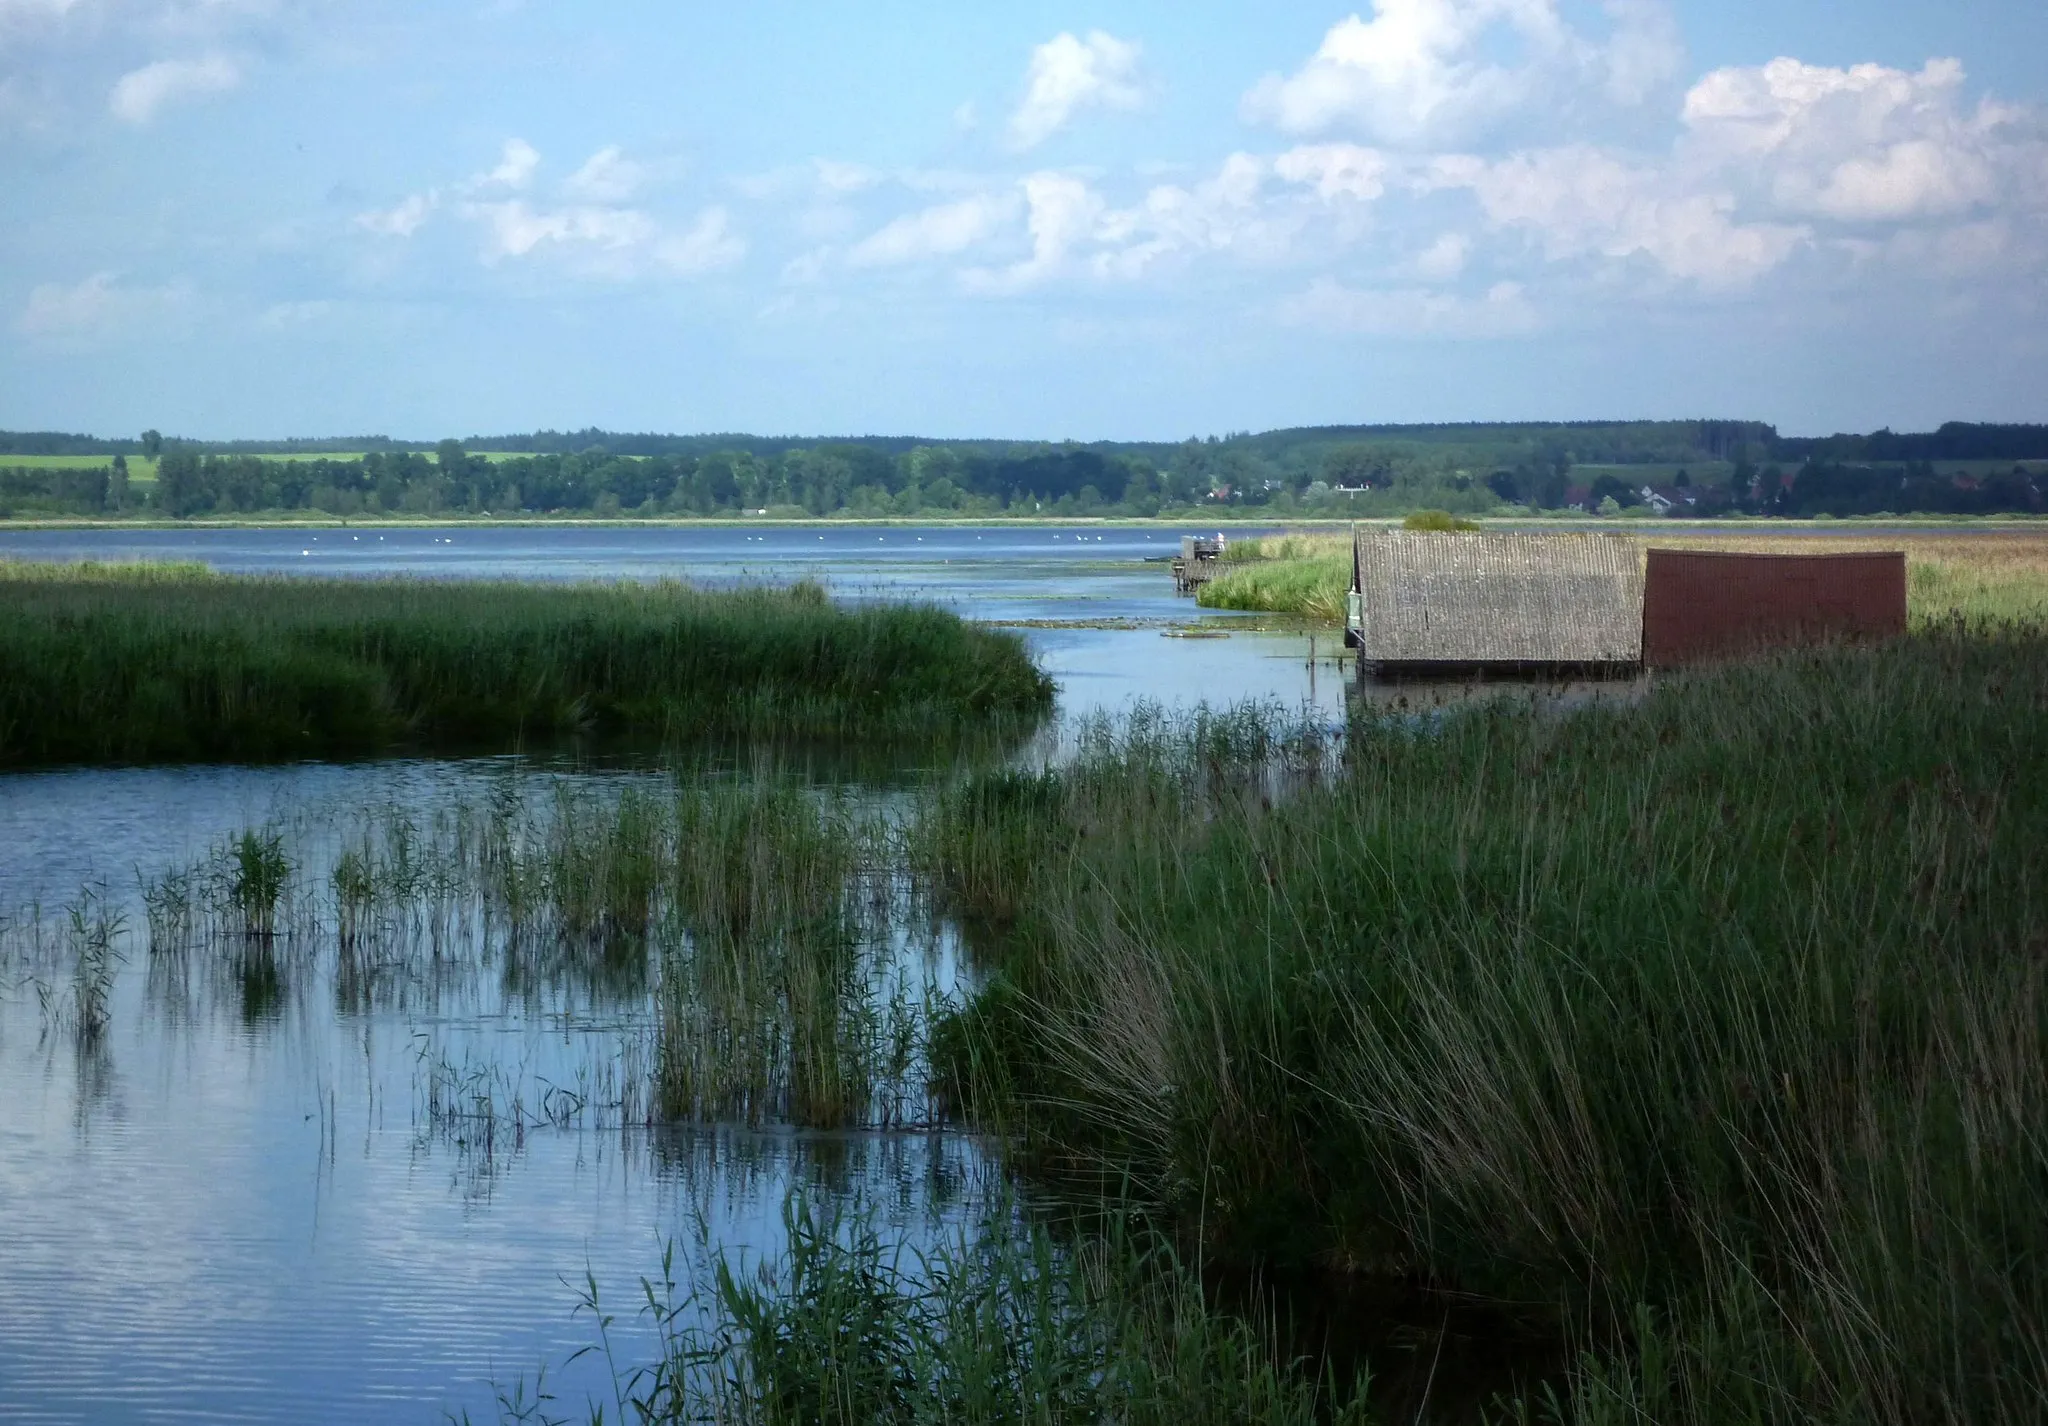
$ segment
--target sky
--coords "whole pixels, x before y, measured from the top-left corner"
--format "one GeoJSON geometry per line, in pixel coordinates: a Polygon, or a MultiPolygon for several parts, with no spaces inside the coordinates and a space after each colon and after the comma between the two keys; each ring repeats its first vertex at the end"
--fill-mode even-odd
{"type": "Polygon", "coordinates": [[[0,0],[0,427],[221,438],[377,434],[426,439],[546,428],[1158,440],[1296,425],[1429,421],[1720,417],[1768,420],[1789,434],[2048,417],[2048,15],[2040,0],[1426,0],[948,4],[314,0],[0,0]]]}

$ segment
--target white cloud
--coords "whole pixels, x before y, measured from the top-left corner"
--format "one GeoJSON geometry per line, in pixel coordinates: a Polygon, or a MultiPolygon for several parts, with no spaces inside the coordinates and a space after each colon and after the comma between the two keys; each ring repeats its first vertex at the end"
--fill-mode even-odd
{"type": "Polygon", "coordinates": [[[1556,0],[1373,0],[1372,20],[1354,14],[1330,28],[1313,56],[1291,76],[1267,75],[1244,98],[1245,117],[1307,135],[1345,126],[1394,145],[1425,148],[1461,141],[1536,100],[1563,95],[1579,101],[1591,92],[1622,105],[1639,103],[1675,72],[1679,57],[1674,28],[1662,0],[1606,0],[1614,31],[1604,43],[1581,36],[1563,19],[1556,0]],[[1507,63],[1496,57],[1507,46],[1520,48],[1519,60],[1507,63]]]}
{"type": "Polygon", "coordinates": [[[1575,146],[1524,153],[1495,163],[1468,158],[1445,159],[1436,168],[1445,186],[1471,188],[1487,218],[1497,226],[1523,230],[1536,237],[1552,260],[1595,255],[1618,260],[1645,255],[1672,276],[1714,287],[1737,287],[1778,266],[1811,234],[1806,228],[1774,223],[1742,223],[1734,217],[1735,199],[1724,191],[1689,188],[1666,173],[1588,147],[1575,146]]]}
{"type": "Polygon", "coordinates": [[[841,195],[856,193],[874,186],[882,181],[882,175],[874,169],[862,164],[820,158],[813,161],[813,168],[819,188],[830,194],[841,195]]]}
{"type": "Polygon", "coordinates": [[[1969,110],[1962,103],[1963,68],[1956,60],[1932,59],[1916,74],[1868,63],[1841,70],[1780,58],[1758,68],[1727,68],[1708,73],[1687,93],[1682,117],[1688,134],[1683,156],[1696,167],[1726,170],[1757,197],[1785,213],[1851,223],[1887,223],[1956,217],[2026,192],[2028,176],[2048,173],[2048,146],[2038,119],[2024,111],[1983,103],[1969,110]]]}
{"type": "Polygon", "coordinates": [[[1009,122],[1009,138],[1012,148],[1022,151],[1044,142],[1085,108],[1134,109],[1143,103],[1144,93],[1138,74],[1139,46],[1098,30],[1081,39],[1066,31],[1034,49],[1027,70],[1026,94],[1009,122]]]}
{"type": "Polygon", "coordinates": [[[226,55],[215,53],[189,59],[160,60],[125,74],[112,86],[108,101],[111,112],[121,120],[137,125],[149,123],[163,106],[185,99],[232,89],[242,81],[241,65],[226,55]]]}
{"type": "Polygon", "coordinates": [[[524,199],[469,203],[464,214],[485,226],[484,262],[492,265],[507,259],[527,259],[545,252],[559,253],[587,275],[621,280],[656,269],[679,275],[693,275],[730,265],[744,256],[745,242],[732,228],[729,214],[721,207],[706,208],[688,228],[674,231],[641,209],[584,204],[542,209],[524,199]]]}
{"type": "MultiPolygon", "coordinates": [[[[564,191],[576,199],[596,203],[621,203],[633,197],[647,177],[643,165],[625,157],[621,149],[614,145],[599,149],[563,184],[564,191]]],[[[537,167],[538,155],[533,154],[533,165],[537,167]]]]}
{"type": "Polygon", "coordinates": [[[1413,259],[1409,265],[1416,275],[1426,280],[1440,282],[1454,279],[1464,271],[1473,244],[1467,235],[1457,232],[1448,232],[1441,235],[1427,248],[1413,259]]]}
{"type": "Polygon", "coordinates": [[[744,239],[732,229],[729,215],[724,208],[715,206],[704,211],[690,228],[683,232],[663,236],[654,244],[654,257],[669,271],[684,275],[694,275],[730,266],[744,258],[746,247],[744,239]]]}
{"type": "Polygon", "coordinates": [[[1375,150],[1347,143],[1302,146],[1281,154],[1273,163],[1276,174],[1289,182],[1314,186],[1318,197],[1327,200],[1348,199],[1371,201],[1381,197],[1389,165],[1384,156],[1375,150]]]}
{"type": "Polygon", "coordinates": [[[1477,297],[1419,288],[1358,289],[1324,278],[1280,305],[1280,316],[1287,323],[1350,333],[1388,337],[1426,337],[1460,339],[1497,338],[1529,334],[1541,326],[1539,315],[1519,284],[1499,282],[1477,297]]]}
{"type": "Polygon", "coordinates": [[[381,236],[409,238],[423,225],[439,204],[438,191],[431,190],[425,193],[410,195],[391,209],[368,211],[357,215],[354,220],[357,226],[381,236]]]}
{"type": "Polygon", "coordinates": [[[514,137],[505,142],[497,166],[472,180],[471,187],[477,189],[498,187],[519,191],[528,187],[541,161],[541,155],[534,147],[522,139],[514,137]]]}
{"type": "Polygon", "coordinates": [[[1085,181],[1067,174],[1040,172],[1030,175],[1020,184],[1027,209],[1026,226],[1031,242],[1030,256],[1004,269],[971,269],[962,275],[968,290],[993,293],[1019,290],[1055,274],[1065,267],[1070,253],[1091,237],[1106,205],[1085,181]]]}
{"type": "Polygon", "coordinates": [[[653,221],[639,210],[581,206],[540,211],[521,198],[470,205],[469,215],[483,221],[488,230],[485,260],[527,256],[543,245],[582,246],[619,250],[645,243],[656,233],[653,221]]]}
{"type": "Polygon", "coordinates": [[[175,283],[162,287],[123,286],[118,273],[100,270],[73,284],[45,283],[33,287],[15,325],[24,335],[60,338],[79,338],[121,331],[136,324],[159,320],[191,300],[190,284],[175,283]]]}
{"type": "Polygon", "coordinates": [[[1300,214],[1269,203],[1265,189],[1270,165],[1258,156],[1238,152],[1226,158],[1213,177],[1189,187],[1162,184],[1151,188],[1136,207],[1106,213],[1099,225],[1099,236],[1106,249],[1095,256],[1091,267],[1100,276],[1130,278],[1139,276],[1159,260],[1170,255],[1199,252],[1228,252],[1255,261],[1273,258],[1285,252],[1303,222],[1300,214]]]}
{"type": "Polygon", "coordinates": [[[852,266],[887,266],[918,262],[963,251],[989,238],[1016,210],[1015,200],[991,195],[979,195],[953,203],[934,206],[897,218],[855,246],[847,256],[852,266]]]}

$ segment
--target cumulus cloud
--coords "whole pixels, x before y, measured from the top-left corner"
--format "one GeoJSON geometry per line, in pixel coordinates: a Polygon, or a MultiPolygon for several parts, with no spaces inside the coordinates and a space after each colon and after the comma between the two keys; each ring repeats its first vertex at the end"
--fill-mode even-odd
{"type": "Polygon", "coordinates": [[[44,283],[33,287],[15,325],[23,335],[62,338],[79,338],[119,331],[142,322],[158,320],[190,300],[190,285],[178,283],[160,287],[126,285],[114,271],[99,271],[72,284],[44,283]]]}
{"type": "Polygon", "coordinates": [[[542,210],[522,199],[471,204],[467,212],[485,225],[487,237],[484,255],[487,261],[527,256],[544,245],[583,246],[620,251],[644,243],[655,233],[652,219],[637,210],[581,205],[542,210]]]}
{"type": "Polygon", "coordinates": [[[1301,214],[1268,201],[1267,184],[1272,166],[1258,156],[1238,152],[1225,159],[1214,176],[1193,185],[1155,185],[1135,207],[1107,212],[1098,227],[1103,250],[1097,253],[1091,266],[1099,276],[1129,278],[1139,276],[1165,257],[1204,252],[1230,252],[1252,261],[1269,260],[1284,252],[1301,226],[1301,214]]]}
{"type": "Polygon", "coordinates": [[[224,54],[212,53],[195,58],[159,60],[123,75],[112,87],[108,101],[110,111],[119,119],[137,125],[149,123],[164,106],[187,99],[230,90],[240,83],[244,74],[238,62],[224,54]]]}
{"type": "Polygon", "coordinates": [[[1345,127],[1388,143],[1418,149],[1460,142],[1540,98],[1596,94],[1620,104],[1638,104],[1675,73],[1680,58],[1675,29],[1661,0],[1607,0],[1614,31],[1603,41],[1582,36],[1565,21],[1555,0],[1374,0],[1370,21],[1354,14],[1332,26],[1311,58],[1292,75],[1268,75],[1244,97],[1245,117],[1303,135],[1345,127]],[[1521,51],[1514,61],[1496,57],[1510,46],[1521,51]]]}
{"type": "Polygon", "coordinates": [[[977,195],[957,202],[934,206],[897,218],[855,246],[848,254],[848,262],[855,267],[901,265],[959,253],[988,239],[1016,209],[1014,201],[992,195],[977,195]]]}
{"type": "Polygon", "coordinates": [[[499,163],[492,169],[476,176],[471,185],[476,190],[495,187],[519,191],[529,186],[541,162],[541,156],[535,148],[524,140],[516,137],[507,140],[503,146],[499,163]]]}
{"type": "Polygon", "coordinates": [[[1646,257],[1670,275],[1715,287],[1737,287],[1778,266],[1811,234],[1805,227],[1766,222],[1743,223],[1735,215],[1735,199],[1724,191],[1691,188],[1675,175],[1589,147],[1570,146],[1518,155],[1494,163],[1465,157],[1442,160],[1436,167],[1437,180],[1448,187],[1469,187],[1492,224],[1532,234],[1551,259],[1598,256],[1614,259],[1646,257]]]}
{"type": "Polygon", "coordinates": [[[1090,239],[1105,206],[1100,196],[1081,178],[1050,171],[1029,175],[1021,184],[1031,249],[1028,257],[1001,269],[975,268],[963,274],[963,283],[969,290],[987,292],[1016,291],[1059,273],[1067,264],[1070,253],[1090,239]]]}
{"type": "Polygon", "coordinates": [[[1141,105],[1145,95],[1139,79],[1140,46],[1097,30],[1082,38],[1065,31],[1033,50],[1027,72],[1025,97],[1010,118],[1008,134],[1011,147],[1020,151],[1033,148],[1067,125],[1076,114],[1086,108],[1132,109],[1141,105]]]}
{"type": "MultiPolygon", "coordinates": [[[[642,165],[626,157],[617,145],[599,149],[564,183],[564,190],[572,197],[595,203],[620,203],[632,198],[646,179],[646,170],[642,165]]],[[[535,153],[532,166],[537,167],[539,157],[535,153]]]]}
{"type": "Polygon", "coordinates": [[[706,208],[687,228],[673,229],[641,209],[584,204],[544,207],[522,199],[469,203],[465,214],[481,223],[486,233],[482,257],[486,264],[530,258],[545,252],[558,253],[589,275],[624,279],[656,269],[678,275],[696,275],[733,264],[745,255],[745,242],[733,229],[729,214],[721,207],[706,208]]]}
{"type": "Polygon", "coordinates": [[[1310,186],[1325,200],[1353,199],[1367,202],[1382,197],[1389,165],[1384,155],[1372,149],[1349,144],[1326,144],[1299,147],[1279,155],[1274,164],[1276,173],[1288,182],[1310,186]]]}
{"type": "Polygon", "coordinates": [[[1360,289],[1325,278],[1280,305],[1281,319],[1291,324],[1373,336],[1478,339],[1525,335],[1540,327],[1539,315],[1518,283],[1499,282],[1476,296],[1419,288],[1360,289]]]}
{"type": "Polygon", "coordinates": [[[1726,170],[1762,201],[1786,213],[1850,223],[1885,223],[1960,216],[2008,197],[2042,197],[2041,175],[2048,174],[2048,149],[2039,120],[2024,111],[1984,102],[1970,108],[1963,103],[1964,68],[1954,59],[1934,59],[1914,73],[1868,63],[1845,69],[1809,65],[1782,57],[1758,68],[1724,68],[1705,75],[1686,95],[1682,117],[1688,135],[1683,158],[1696,167],[1726,170]]]}

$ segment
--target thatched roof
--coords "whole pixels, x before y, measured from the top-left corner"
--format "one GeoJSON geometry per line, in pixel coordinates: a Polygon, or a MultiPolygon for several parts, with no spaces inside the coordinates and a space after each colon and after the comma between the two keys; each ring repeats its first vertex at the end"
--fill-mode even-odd
{"type": "Polygon", "coordinates": [[[1356,536],[1354,581],[1361,597],[1359,648],[1361,659],[1377,664],[1618,664],[1638,662],[1642,649],[1643,572],[1635,541],[1615,534],[1467,534],[1374,530],[1356,536]]]}

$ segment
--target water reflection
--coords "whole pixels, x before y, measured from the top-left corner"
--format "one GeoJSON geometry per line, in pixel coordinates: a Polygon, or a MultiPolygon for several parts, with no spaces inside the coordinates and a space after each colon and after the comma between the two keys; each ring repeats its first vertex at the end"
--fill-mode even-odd
{"type": "MultiPolygon", "coordinates": [[[[55,770],[0,778],[0,1298],[0,1401],[9,1420],[428,1421],[448,1407],[490,1414],[490,1383],[567,1361],[589,1338],[562,1280],[590,1269],[614,1301],[627,1301],[666,1237],[761,1258],[779,1249],[781,1203],[792,1186],[861,1198],[906,1240],[975,1216],[996,1172],[983,1143],[944,1128],[926,1097],[921,1025],[968,977],[958,931],[932,917],[872,840],[921,777],[962,750],[725,747],[677,769],[634,749],[548,750],[515,757],[237,768],[55,770]],[[290,866],[271,894],[259,873],[269,837],[290,866]],[[767,785],[779,801],[720,800],[716,790],[767,785]],[[104,1031],[78,1035],[80,1005],[104,1031]]],[[[855,598],[914,593],[1022,625],[1063,688],[1064,728],[969,757],[1058,758],[1090,711],[1263,697],[1341,718],[1346,680],[1297,633],[1195,612],[1142,557],[1173,533],[953,532],[927,543],[895,530],[860,532],[873,555],[815,538],[837,588],[855,598]],[[1162,628],[1211,623],[1226,639],[1165,639],[1162,628]]],[[[322,555],[352,569],[592,577],[684,572],[707,580],[787,574],[797,552],[771,540],[735,555],[737,533],[545,532],[413,550],[393,531],[383,550],[322,555]]],[[[8,553],[211,558],[230,568],[282,568],[271,531],[121,534],[7,533],[8,553]]],[[[553,1382],[569,1402],[606,1384],[587,1357],[553,1382]]],[[[648,1345],[622,1320],[617,1347],[629,1358],[648,1345]]]]}

